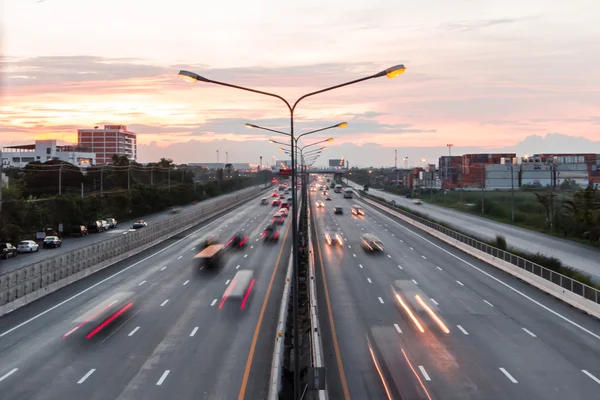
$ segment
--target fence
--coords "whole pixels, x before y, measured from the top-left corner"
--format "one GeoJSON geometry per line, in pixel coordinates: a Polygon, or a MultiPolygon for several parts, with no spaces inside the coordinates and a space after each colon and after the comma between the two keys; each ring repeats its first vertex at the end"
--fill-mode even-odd
{"type": "MultiPolygon", "coordinates": [[[[395,206],[395,203],[393,206],[396,211],[409,218],[469,246],[486,253],[494,257],[507,262],[555,284],[569,291],[595,303],[600,305],[600,290],[577,281],[565,275],[558,273],[540,265],[506,251],[492,246],[468,236],[416,215],[395,206]]],[[[374,196],[368,195],[361,191],[361,196],[383,205],[390,206],[390,204],[374,196]]]]}

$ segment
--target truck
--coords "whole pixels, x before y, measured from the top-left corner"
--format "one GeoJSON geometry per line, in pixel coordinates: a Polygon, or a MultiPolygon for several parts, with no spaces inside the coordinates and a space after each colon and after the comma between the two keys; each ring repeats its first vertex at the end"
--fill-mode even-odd
{"type": "Polygon", "coordinates": [[[352,199],[353,197],[353,190],[350,188],[346,188],[343,196],[344,198],[348,198],[352,199]]]}
{"type": "Polygon", "coordinates": [[[342,185],[338,184],[336,184],[334,188],[334,192],[337,193],[341,193],[342,191],[342,185]]]}
{"type": "Polygon", "coordinates": [[[227,247],[223,244],[210,244],[196,255],[194,258],[199,269],[205,268],[209,269],[218,268],[222,265],[222,260],[227,247]]]}

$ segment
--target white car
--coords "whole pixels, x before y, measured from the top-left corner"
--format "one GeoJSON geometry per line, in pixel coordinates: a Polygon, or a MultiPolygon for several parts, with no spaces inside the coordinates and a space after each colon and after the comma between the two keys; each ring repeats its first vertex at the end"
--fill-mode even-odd
{"type": "Polygon", "coordinates": [[[414,199],[413,198],[412,203],[416,205],[421,205],[422,203],[423,202],[419,199],[414,199]]]}
{"type": "Polygon", "coordinates": [[[37,252],[39,249],[39,244],[32,240],[25,240],[23,241],[22,241],[18,244],[17,249],[18,253],[37,252]]]}

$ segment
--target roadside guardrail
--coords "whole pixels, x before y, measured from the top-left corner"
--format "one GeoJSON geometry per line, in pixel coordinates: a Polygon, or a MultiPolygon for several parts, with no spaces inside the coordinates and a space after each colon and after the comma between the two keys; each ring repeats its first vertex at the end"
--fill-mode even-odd
{"type": "Polygon", "coordinates": [[[421,229],[426,231],[452,245],[505,271],[578,308],[600,319],[600,290],[582,283],[511,253],[500,249],[401,209],[393,206],[374,196],[355,191],[362,200],[421,229]],[[527,272],[528,277],[523,271],[527,272]]]}
{"type": "Polygon", "coordinates": [[[265,189],[259,188],[254,188],[242,194],[232,193],[218,203],[200,207],[138,230],[125,232],[117,237],[111,238],[39,261],[29,265],[0,274],[0,317],[74,282],[116,263],[126,259],[193,227],[206,220],[235,207],[260,194],[265,189]]]}

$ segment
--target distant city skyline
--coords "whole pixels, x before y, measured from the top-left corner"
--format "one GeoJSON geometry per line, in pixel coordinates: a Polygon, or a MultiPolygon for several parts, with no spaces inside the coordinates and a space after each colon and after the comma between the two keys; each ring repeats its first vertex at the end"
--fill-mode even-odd
{"type": "Polygon", "coordinates": [[[334,136],[323,162],[346,154],[364,165],[391,161],[379,153],[403,148],[408,158],[434,158],[445,153],[445,145],[452,142],[458,149],[506,149],[534,135],[553,133],[594,141],[600,137],[599,84],[597,43],[600,38],[600,27],[596,22],[598,5],[587,0],[550,4],[543,0],[495,2],[491,0],[448,2],[432,0],[410,5],[379,0],[367,2],[332,0],[326,4],[312,0],[300,4],[276,3],[260,0],[231,7],[212,5],[209,17],[203,4],[189,0],[173,0],[167,5],[138,0],[91,3],[69,0],[37,2],[9,0],[4,2],[1,70],[0,141],[1,145],[31,143],[37,138],[76,142],[77,129],[106,124],[124,124],[138,134],[140,158],[155,159],[159,153],[179,161],[211,158],[215,146],[227,140],[232,158],[272,157],[277,149],[265,141],[276,136],[243,128],[246,122],[287,130],[286,109],[276,100],[205,84],[192,85],[177,79],[178,69],[188,69],[213,78],[278,93],[291,100],[306,92],[370,74],[403,62],[408,71],[394,80],[377,79],[309,99],[297,109],[297,131],[307,131],[347,120],[349,127],[307,138],[307,143],[334,136]],[[90,21],[111,21],[111,29],[103,29],[90,21]],[[30,28],[44,25],[44,31],[30,28]]]}

